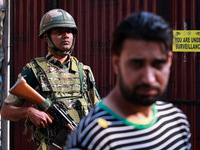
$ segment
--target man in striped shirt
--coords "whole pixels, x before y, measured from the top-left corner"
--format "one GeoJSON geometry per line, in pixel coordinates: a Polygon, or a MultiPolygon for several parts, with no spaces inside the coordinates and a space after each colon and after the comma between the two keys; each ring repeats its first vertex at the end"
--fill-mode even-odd
{"type": "Polygon", "coordinates": [[[69,137],[64,149],[76,149],[99,150],[120,149],[127,150],[146,149],[144,150],[154,149],[158,150],[175,149],[191,149],[190,138],[191,134],[189,124],[185,115],[177,108],[173,106],[173,104],[161,101],[159,99],[165,91],[168,82],[172,60],[172,51],[170,51],[173,37],[172,30],[166,22],[161,17],[151,13],[145,12],[138,13],[132,14],[120,23],[114,32],[113,37],[111,50],[112,54],[112,61],[117,80],[115,88],[90,112],[88,116],[82,119],[78,127],[69,137]]]}

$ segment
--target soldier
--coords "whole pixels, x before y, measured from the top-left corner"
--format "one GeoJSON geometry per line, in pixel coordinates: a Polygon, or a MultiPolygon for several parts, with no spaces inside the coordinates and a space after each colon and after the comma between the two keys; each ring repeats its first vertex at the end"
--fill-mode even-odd
{"type": "MultiPolygon", "coordinates": [[[[42,18],[40,24],[40,30],[39,37],[45,40],[48,44],[48,52],[46,57],[39,57],[35,58],[28,63],[26,65],[18,77],[24,77],[27,83],[37,91],[48,101],[62,104],[63,106],[67,108],[68,112],[77,124],[83,116],[87,115],[90,110],[100,99],[99,95],[97,91],[93,75],[89,66],[84,65],[78,61],[79,60],[71,55],[74,48],[77,31],[77,27],[73,18],[69,13],[61,9],[54,9],[47,12],[42,18]]],[[[48,149],[52,150],[57,149],[62,149],[61,147],[57,147],[52,144],[55,139],[55,134],[59,132],[56,126],[52,124],[52,119],[36,105],[33,107],[23,107],[24,100],[10,93],[5,100],[2,109],[1,114],[4,119],[14,121],[18,121],[26,118],[26,129],[31,126],[32,132],[32,138],[36,142],[37,150],[44,150],[48,149]]]]}

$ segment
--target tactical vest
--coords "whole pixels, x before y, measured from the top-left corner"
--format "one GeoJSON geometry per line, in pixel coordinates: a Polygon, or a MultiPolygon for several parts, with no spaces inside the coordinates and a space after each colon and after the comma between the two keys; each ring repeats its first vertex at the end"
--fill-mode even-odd
{"type": "MultiPolygon", "coordinates": [[[[30,63],[30,65],[40,85],[41,94],[49,103],[56,102],[64,103],[67,107],[68,109],[67,113],[73,118],[76,123],[78,123],[83,116],[87,115],[90,109],[92,104],[90,103],[86,93],[86,90],[88,90],[88,86],[86,76],[82,68],[83,64],[78,61],[75,57],[71,56],[70,59],[70,65],[68,68],[64,69],[58,67],[49,62],[43,57],[33,59],[30,63]]],[[[45,139],[46,144],[49,137],[49,134],[47,138],[47,129],[43,129],[35,128],[34,126],[33,132],[34,130],[33,135],[36,142],[45,139]]],[[[57,132],[55,128],[57,127],[50,127],[51,129],[50,128],[51,133],[56,132],[57,132]],[[51,130],[55,130],[55,131],[51,131],[51,130]]],[[[38,108],[39,110],[39,106],[35,106],[38,108]]]]}

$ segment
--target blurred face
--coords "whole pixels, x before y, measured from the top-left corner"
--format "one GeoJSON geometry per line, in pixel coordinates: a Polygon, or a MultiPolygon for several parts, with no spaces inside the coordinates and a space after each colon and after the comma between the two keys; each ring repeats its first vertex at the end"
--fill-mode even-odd
{"type": "Polygon", "coordinates": [[[120,56],[113,55],[113,63],[115,71],[118,77],[117,87],[118,86],[123,97],[127,100],[134,104],[145,106],[148,106],[154,103],[157,99],[157,98],[163,94],[166,88],[168,81],[170,72],[170,68],[172,59],[172,52],[168,52],[168,56],[162,52],[161,44],[155,42],[139,40],[128,39],[124,41],[121,54],[120,56]]]}
{"type": "Polygon", "coordinates": [[[51,29],[50,36],[52,41],[55,46],[55,47],[64,52],[69,51],[72,46],[73,42],[73,38],[72,29],[68,28],[54,28],[56,29],[51,29]]]}

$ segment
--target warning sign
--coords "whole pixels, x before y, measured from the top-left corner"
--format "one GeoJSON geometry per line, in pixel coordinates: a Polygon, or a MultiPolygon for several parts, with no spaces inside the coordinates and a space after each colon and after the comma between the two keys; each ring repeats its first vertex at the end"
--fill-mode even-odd
{"type": "Polygon", "coordinates": [[[176,52],[200,52],[200,30],[174,30],[173,33],[174,36],[173,41],[173,51],[176,52]]]}

